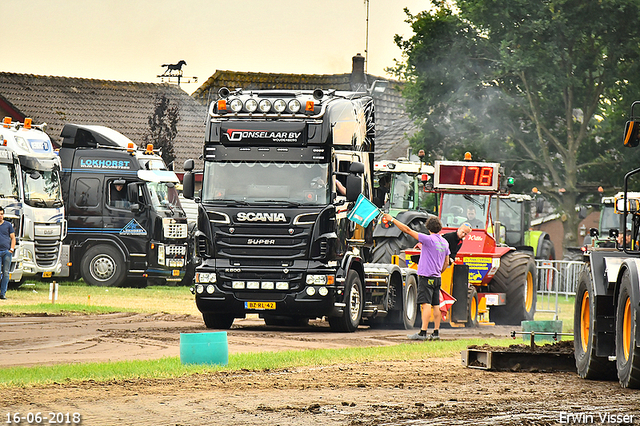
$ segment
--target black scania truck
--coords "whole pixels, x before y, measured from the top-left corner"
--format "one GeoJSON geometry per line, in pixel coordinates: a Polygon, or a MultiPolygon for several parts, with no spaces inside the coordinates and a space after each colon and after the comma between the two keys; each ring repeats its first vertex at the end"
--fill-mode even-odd
{"type": "Polygon", "coordinates": [[[162,284],[168,281],[180,281],[185,274],[187,249],[187,218],[180,205],[175,184],[179,182],[174,172],[167,170],[163,161],[150,146],[145,150],[138,149],[128,138],[114,130],[102,126],[66,124],[62,131],[63,142],[59,154],[62,164],[62,187],[68,230],[63,247],[63,270],[58,276],[82,277],[87,284],[101,286],[144,285],[148,282],[162,284]]]}
{"type": "Polygon", "coordinates": [[[193,159],[185,161],[184,196],[194,198],[195,173],[203,173],[201,193],[195,199],[199,206],[195,246],[202,263],[196,268],[193,292],[207,328],[229,328],[235,319],[250,313],[259,314],[268,325],[300,325],[312,318],[327,317],[333,331],[354,331],[362,320],[396,323],[407,328],[412,327],[416,317],[416,286],[415,271],[389,264],[366,264],[363,255],[372,241],[372,224],[365,229],[347,219],[347,212],[360,193],[371,199],[375,129],[373,101],[368,94],[313,91],[230,91],[224,88],[219,91],[219,99],[210,105],[205,138],[203,171],[195,172],[193,159]]]}

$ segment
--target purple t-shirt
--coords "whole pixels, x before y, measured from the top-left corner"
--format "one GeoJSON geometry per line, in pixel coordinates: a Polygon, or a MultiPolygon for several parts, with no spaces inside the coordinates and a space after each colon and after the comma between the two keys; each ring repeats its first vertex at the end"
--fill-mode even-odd
{"type": "Polygon", "coordinates": [[[449,244],[440,234],[432,234],[428,235],[419,233],[419,241],[422,245],[421,253],[418,265],[417,273],[421,276],[432,277],[440,277],[442,268],[446,257],[450,255],[449,244]]]}

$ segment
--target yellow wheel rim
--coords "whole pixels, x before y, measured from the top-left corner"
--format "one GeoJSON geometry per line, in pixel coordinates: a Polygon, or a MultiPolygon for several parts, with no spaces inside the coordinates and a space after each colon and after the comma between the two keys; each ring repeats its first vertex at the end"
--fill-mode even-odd
{"type": "Polygon", "coordinates": [[[471,321],[475,321],[475,320],[477,316],[477,299],[474,297],[471,298],[470,309],[470,317],[471,321]]]}
{"type": "Polygon", "coordinates": [[[624,309],[623,322],[623,350],[625,361],[629,360],[630,353],[632,324],[631,321],[631,309],[630,298],[626,298],[624,309]]]}
{"type": "Polygon", "coordinates": [[[533,308],[534,294],[535,291],[533,283],[533,276],[531,272],[527,272],[526,283],[526,298],[525,302],[526,312],[531,312],[533,308]]]}
{"type": "Polygon", "coordinates": [[[582,298],[580,320],[581,344],[583,352],[587,353],[590,334],[590,314],[589,293],[585,291],[582,298]]]}

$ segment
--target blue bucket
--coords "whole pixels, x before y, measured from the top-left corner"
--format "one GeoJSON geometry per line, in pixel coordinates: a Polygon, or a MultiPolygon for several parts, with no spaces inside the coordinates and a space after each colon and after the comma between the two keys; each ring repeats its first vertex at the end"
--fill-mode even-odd
{"type": "Polygon", "coordinates": [[[361,194],[358,197],[354,206],[350,213],[347,216],[348,219],[364,227],[367,227],[371,221],[377,217],[380,211],[373,203],[361,194]]]}
{"type": "Polygon", "coordinates": [[[228,365],[228,343],[226,330],[221,332],[183,333],[180,334],[180,359],[182,364],[207,364],[228,365]]]}

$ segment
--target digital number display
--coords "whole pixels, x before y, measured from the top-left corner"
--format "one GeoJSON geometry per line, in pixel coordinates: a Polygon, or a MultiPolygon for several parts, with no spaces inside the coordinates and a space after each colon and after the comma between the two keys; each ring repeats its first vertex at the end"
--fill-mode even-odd
{"type": "Polygon", "coordinates": [[[434,189],[454,189],[480,191],[488,191],[493,192],[498,190],[499,176],[499,163],[470,162],[453,162],[435,161],[434,189]]]}

